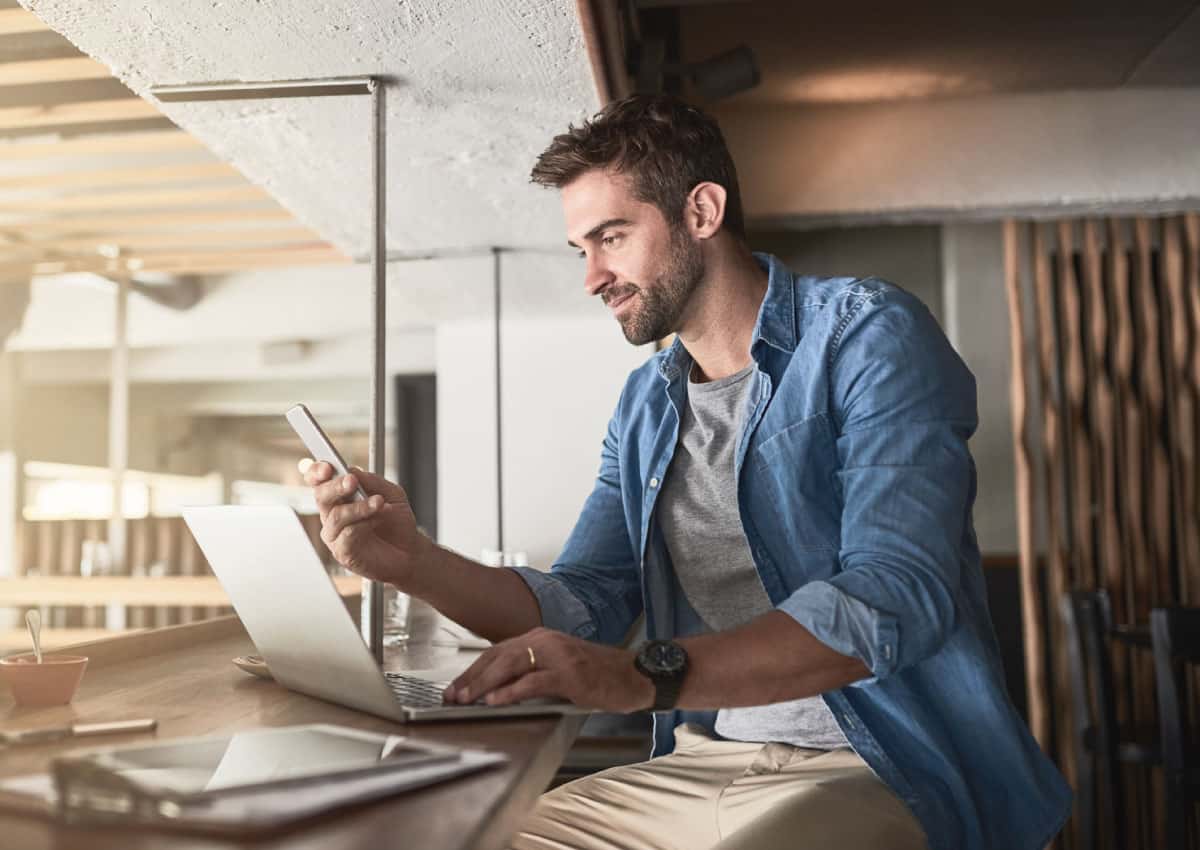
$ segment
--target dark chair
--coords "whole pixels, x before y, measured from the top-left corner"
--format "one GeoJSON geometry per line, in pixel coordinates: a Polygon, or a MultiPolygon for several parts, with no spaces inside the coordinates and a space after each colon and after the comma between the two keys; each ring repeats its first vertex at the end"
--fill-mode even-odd
{"type": "Polygon", "coordinates": [[[1112,639],[1128,640],[1131,632],[1120,633],[1113,628],[1109,599],[1105,591],[1072,591],[1061,599],[1060,610],[1065,624],[1075,732],[1075,753],[1078,784],[1075,815],[1078,819],[1080,846],[1083,850],[1098,848],[1097,831],[1108,836],[1112,846],[1118,846],[1126,832],[1126,812],[1120,770],[1120,764],[1156,765],[1162,762],[1155,729],[1133,731],[1118,728],[1109,645],[1112,639]]]}
{"type": "Polygon", "coordinates": [[[1151,611],[1151,632],[1160,723],[1166,791],[1167,850],[1186,850],[1192,810],[1200,794],[1200,763],[1194,731],[1190,735],[1187,726],[1187,674],[1190,668],[1200,664],[1200,608],[1165,608],[1151,611]]]}

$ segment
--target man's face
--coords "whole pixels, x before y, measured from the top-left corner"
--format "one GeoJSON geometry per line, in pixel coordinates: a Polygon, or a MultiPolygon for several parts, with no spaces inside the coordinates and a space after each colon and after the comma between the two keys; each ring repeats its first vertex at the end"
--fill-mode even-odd
{"type": "Polygon", "coordinates": [[[636,199],[625,177],[596,169],[585,173],[561,189],[569,242],[586,261],[585,288],[589,294],[600,296],[618,320],[628,341],[636,346],[651,342],[677,331],[690,297],[704,276],[705,266],[701,251],[683,226],[671,227],[656,206],[636,199]]]}

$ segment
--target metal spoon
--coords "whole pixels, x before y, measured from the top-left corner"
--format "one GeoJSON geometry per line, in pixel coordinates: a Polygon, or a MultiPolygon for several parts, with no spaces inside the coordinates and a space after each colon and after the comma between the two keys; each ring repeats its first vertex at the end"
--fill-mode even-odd
{"type": "Polygon", "coordinates": [[[32,640],[37,662],[40,665],[43,661],[43,657],[40,644],[41,617],[39,611],[31,609],[26,612],[25,618],[32,640]]]}

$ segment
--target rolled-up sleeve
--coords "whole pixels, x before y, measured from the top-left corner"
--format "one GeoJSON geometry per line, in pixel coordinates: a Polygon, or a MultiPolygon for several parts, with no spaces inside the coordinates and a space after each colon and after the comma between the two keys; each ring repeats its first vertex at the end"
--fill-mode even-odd
{"type": "Polygon", "coordinates": [[[976,477],[966,442],[976,427],[975,381],[925,307],[905,292],[885,292],[874,297],[848,325],[830,366],[831,408],[838,424],[837,446],[839,467],[835,482],[842,498],[839,570],[830,578],[801,586],[778,606],[830,648],[863,661],[873,674],[862,686],[936,654],[955,626],[958,589],[971,531],[970,512],[976,477]]]}
{"type": "Polygon", "coordinates": [[[544,627],[581,637],[590,638],[595,634],[595,628],[587,608],[581,600],[573,594],[564,581],[560,578],[531,567],[511,567],[526,584],[538,602],[544,627]]]}

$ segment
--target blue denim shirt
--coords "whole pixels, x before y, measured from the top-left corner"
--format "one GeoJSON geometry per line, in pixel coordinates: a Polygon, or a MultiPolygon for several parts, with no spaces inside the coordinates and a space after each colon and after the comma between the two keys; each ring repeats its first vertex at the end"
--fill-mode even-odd
{"type": "MultiPolygon", "coordinates": [[[[832,649],[864,661],[872,676],[822,695],[855,751],[916,814],[934,850],[1041,850],[1070,813],[1070,789],[1031,735],[1006,693],[972,522],[977,475],[966,443],[977,425],[974,379],[928,311],[915,297],[878,279],[795,277],[775,256],[755,255],[769,273],[768,289],[753,334],[751,352],[756,368],[735,458],[740,516],[757,569],[771,602],[832,649]]],[[[677,584],[661,534],[652,520],[657,492],[673,457],[692,359],[679,340],[630,374],[604,439],[597,483],[552,571],[518,570],[538,599],[545,626],[612,645],[620,642],[644,610],[650,638],[687,635],[697,622],[677,584]]],[[[673,726],[687,719],[712,727],[716,712],[675,712],[656,715],[654,755],[671,751],[673,726]]]]}

